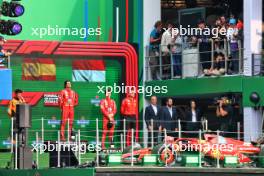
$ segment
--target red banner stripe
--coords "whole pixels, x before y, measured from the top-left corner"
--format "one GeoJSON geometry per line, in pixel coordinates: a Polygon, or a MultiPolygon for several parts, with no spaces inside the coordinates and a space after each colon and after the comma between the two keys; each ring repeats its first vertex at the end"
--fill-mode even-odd
{"type": "Polygon", "coordinates": [[[26,80],[39,81],[55,81],[56,80],[56,76],[54,75],[42,75],[38,77],[30,76],[28,76],[22,75],[22,80],[26,80]]]}
{"type": "Polygon", "coordinates": [[[104,71],[105,69],[105,64],[103,60],[74,60],[72,64],[72,65],[73,70],[97,70],[104,71]]]}

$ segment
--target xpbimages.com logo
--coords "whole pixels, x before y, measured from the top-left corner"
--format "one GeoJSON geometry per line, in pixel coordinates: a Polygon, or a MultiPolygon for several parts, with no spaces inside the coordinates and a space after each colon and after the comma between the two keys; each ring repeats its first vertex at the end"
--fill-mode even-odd
{"type": "Polygon", "coordinates": [[[104,94],[105,92],[105,90],[109,90],[111,92],[115,94],[121,94],[119,93],[126,94],[132,91],[136,90],[138,94],[143,94],[144,92],[146,96],[150,96],[154,94],[160,94],[160,93],[164,94],[168,93],[168,91],[167,86],[157,86],[159,85],[153,86],[137,86],[139,87],[133,86],[126,86],[123,82],[121,85],[117,85],[115,82],[113,85],[103,86],[97,86],[98,90],[97,93],[101,93],[104,94]]]}
{"type": "Polygon", "coordinates": [[[78,152],[78,151],[82,154],[84,154],[88,152],[92,152],[101,151],[102,149],[101,144],[90,144],[82,143],[70,142],[63,143],[65,142],[57,143],[59,142],[53,143],[52,144],[49,140],[47,143],[43,143],[39,142],[40,143],[35,143],[31,144],[33,148],[32,149],[33,152],[40,152],[40,154],[45,153],[43,152],[61,151],[69,151],[78,152]]]}
{"type": "Polygon", "coordinates": [[[46,27],[39,27],[31,28],[32,32],[31,35],[33,36],[37,36],[41,39],[45,37],[46,36],[80,36],[80,38],[85,38],[89,36],[98,36],[102,35],[102,31],[101,28],[81,28],[73,27],[71,28],[61,27],[57,25],[53,26],[49,25],[46,27]]]}

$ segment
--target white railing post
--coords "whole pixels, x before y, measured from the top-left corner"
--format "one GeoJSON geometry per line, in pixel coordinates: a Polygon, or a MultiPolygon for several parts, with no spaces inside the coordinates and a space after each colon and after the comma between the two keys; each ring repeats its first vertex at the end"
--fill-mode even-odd
{"type": "Polygon", "coordinates": [[[68,123],[68,131],[67,129],[68,133],[68,144],[70,140],[70,119],[69,118],[67,119],[68,123]]]}
{"type": "Polygon", "coordinates": [[[18,162],[17,164],[18,156],[18,135],[16,132],[15,137],[15,143],[16,141],[15,146],[15,168],[17,171],[18,167],[18,162]]]}
{"type": "Polygon", "coordinates": [[[58,131],[58,148],[57,153],[58,151],[57,157],[58,155],[57,162],[57,166],[58,168],[61,167],[60,164],[60,152],[61,148],[60,143],[60,131],[58,131]]]}
{"type": "Polygon", "coordinates": [[[181,121],[182,120],[178,119],[178,137],[181,138],[181,121]]]}
{"type": "MultiPolygon", "coordinates": [[[[36,155],[36,164],[38,168],[39,165],[39,148],[37,148],[36,155]]],[[[38,132],[36,132],[36,145],[39,146],[39,141],[38,132]]]]}
{"type": "Polygon", "coordinates": [[[205,130],[208,131],[208,120],[206,118],[205,123],[205,128],[206,126],[205,130]]]}
{"type": "MultiPolygon", "coordinates": [[[[79,128],[78,133],[78,156],[79,166],[81,163],[81,150],[80,152],[81,143],[80,130],[79,128]]],[[[97,145],[96,148],[97,150],[97,145]]]]}
{"type": "MultiPolygon", "coordinates": [[[[97,117],[96,119],[96,146],[100,145],[99,144],[99,122],[97,117]]],[[[99,166],[99,152],[100,151],[96,150],[96,162],[98,168],[99,166]]]]}
{"type": "Polygon", "coordinates": [[[123,134],[121,132],[120,137],[120,141],[121,145],[120,143],[121,147],[121,151],[123,152],[124,147],[123,144],[123,134]]]}
{"type": "Polygon", "coordinates": [[[123,133],[124,139],[123,144],[124,142],[124,148],[126,148],[126,120],[124,117],[123,122],[123,133]]]}
{"type": "Polygon", "coordinates": [[[13,153],[13,149],[14,145],[13,147],[14,135],[14,119],[12,116],[11,121],[11,140],[10,138],[11,144],[10,142],[11,146],[11,153],[13,153]]]}
{"type": "MultiPolygon", "coordinates": [[[[165,148],[165,156],[166,156],[167,148],[167,139],[166,141],[167,137],[167,133],[165,128],[164,130],[164,134],[165,148]]],[[[164,157],[165,159],[165,166],[167,167],[168,166],[167,159],[168,158],[164,157]]]]}
{"type": "MultiPolygon", "coordinates": [[[[220,150],[218,148],[217,151],[217,168],[220,168],[220,161],[219,158],[220,160],[219,155],[220,155],[218,151],[220,150]]],[[[217,143],[219,146],[219,130],[217,130],[217,143]]]]}
{"type": "Polygon", "coordinates": [[[131,132],[131,166],[134,166],[134,152],[133,154],[134,150],[134,130],[132,127],[131,132]]]}
{"type": "Polygon", "coordinates": [[[41,121],[42,125],[41,126],[41,135],[43,143],[44,143],[44,118],[42,116],[41,121]]]}
{"type": "Polygon", "coordinates": [[[151,119],[151,127],[152,125],[151,132],[151,148],[155,147],[154,146],[154,133],[153,129],[154,131],[154,126],[153,119],[151,119]]]}
{"type": "MultiPolygon", "coordinates": [[[[201,157],[202,154],[202,150],[201,152],[202,148],[200,146],[199,148],[199,167],[202,167],[201,163],[202,161],[202,155],[201,157]]],[[[199,130],[199,143],[201,143],[202,137],[202,132],[200,128],[199,130]]]]}
{"type": "Polygon", "coordinates": [[[237,122],[237,139],[240,140],[241,139],[240,132],[241,134],[240,127],[241,129],[240,122],[237,122]]]}

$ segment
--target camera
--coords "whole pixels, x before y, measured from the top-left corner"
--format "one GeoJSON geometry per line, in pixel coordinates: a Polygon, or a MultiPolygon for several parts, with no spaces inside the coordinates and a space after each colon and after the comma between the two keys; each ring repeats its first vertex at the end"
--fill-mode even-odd
{"type": "Polygon", "coordinates": [[[226,97],[224,98],[225,97],[218,98],[220,97],[216,97],[215,99],[214,97],[213,104],[219,106],[221,100],[222,102],[223,100],[223,105],[227,105],[232,104],[232,101],[226,97]]]}

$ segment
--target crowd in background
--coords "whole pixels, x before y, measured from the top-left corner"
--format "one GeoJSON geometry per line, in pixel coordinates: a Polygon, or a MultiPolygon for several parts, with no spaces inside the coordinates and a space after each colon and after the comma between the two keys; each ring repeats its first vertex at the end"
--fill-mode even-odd
{"type": "Polygon", "coordinates": [[[178,32],[172,30],[176,28],[179,29],[179,25],[169,22],[164,23],[160,21],[155,22],[154,29],[150,32],[149,49],[149,64],[152,80],[162,79],[166,79],[166,77],[161,77],[159,67],[160,62],[159,57],[161,54],[162,58],[162,72],[170,72],[170,65],[173,64],[173,72],[172,74],[174,78],[181,77],[182,75],[182,52],[184,48],[198,47],[196,46],[199,45],[199,55],[202,73],[201,75],[210,76],[214,75],[217,76],[225,74],[239,74],[239,50],[242,48],[239,41],[243,40],[243,23],[241,19],[236,19],[232,14],[228,19],[223,15],[215,20],[215,24],[211,26],[207,26],[206,22],[202,19],[198,21],[196,27],[203,31],[207,28],[217,28],[217,36],[207,35],[203,32],[196,35],[187,35],[183,36],[178,32]],[[212,51],[214,57],[212,62],[212,51]],[[222,30],[225,30],[224,36],[222,30]],[[170,58],[172,54],[172,59],[170,58]]]}

